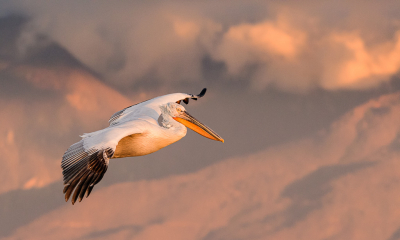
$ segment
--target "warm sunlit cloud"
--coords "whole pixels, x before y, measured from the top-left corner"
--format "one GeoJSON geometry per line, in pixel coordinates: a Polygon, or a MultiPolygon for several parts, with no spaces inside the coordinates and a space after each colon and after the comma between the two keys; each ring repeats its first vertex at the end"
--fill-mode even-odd
{"type": "Polygon", "coordinates": [[[3,166],[0,170],[0,178],[4,180],[0,188],[0,193],[17,189],[28,189],[45,186],[61,178],[60,164],[61,158],[60,152],[64,152],[72,142],[68,142],[72,132],[75,132],[75,139],[78,140],[77,136],[83,132],[77,132],[71,128],[85,129],[89,132],[101,127],[107,126],[107,121],[110,115],[119,110],[132,104],[132,102],[144,100],[138,95],[137,99],[127,99],[118,92],[103,84],[91,75],[81,70],[74,70],[66,68],[46,68],[11,64],[9,68],[0,72],[9,82],[3,85],[0,111],[4,117],[0,119],[0,148],[2,152],[3,166]],[[13,95],[8,88],[26,92],[22,95],[13,95]],[[13,84],[18,88],[12,88],[13,84]]]}
{"type": "Polygon", "coordinates": [[[0,4],[0,32],[14,33],[15,39],[3,34],[0,39],[0,148],[2,163],[0,170],[0,197],[2,220],[0,236],[9,239],[246,239],[394,239],[400,235],[398,173],[400,154],[400,95],[396,94],[382,96],[353,109],[355,104],[380,94],[383,90],[360,92],[386,84],[400,70],[400,5],[394,1],[381,2],[347,1],[324,2],[315,0],[297,1],[215,1],[199,2],[171,1],[167,2],[109,1],[88,2],[39,0],[34,2],[22,0],[5,1],[0,4]],[[190,130],[186,139],[149,156],[115,161],[90,197],[72,206],[63,202],[60,161],[64,151],[84,133],[107,127],[107,120],[115,112],[130,105],[159,95],[188,89],[195,85],[204,85],[209,88],[207,98],[197,102],[199,118],[205,117],[213,128],[219,125],[229,136],[225,144],[212,148],[201,137],[191,141],[190,130]],[[15,24],[14,15],[26,17],[22,25],[15,24]],[[123,90],[131,93],[131,100],[122,95],[123,90]],[[280,91],[301,92],[305,95],[284,93],[280,91]],[[309,91],[320,87],[326,91],[309,91]],[[263,91],[272,87],[279,91],[263,91]],[[343,116],[344,109],[352,109],[343,116]]]}
{"type": "Polygon", "coordinates": [[[186,21],[178,18],[173,21],[173,25],[175,33],[180,37],[189,41],[192,41],[197,38],[200,33],[200,29],[198,25],[194,22],[190,21],[186,21]]]}
{"type": "Polygon", "coordinates": [[[269,21],[255,24],[243,24],[236,26],[232,26],[223,36],[221,44],[218,46],[215,55],[216,59],[224,61],[227,65],[229,72],[233,74],[239,74],[246,66],[253,64],[267,64],[275,58],[282,58],[286,61],[293,61],[304,46],[306,39],[306,34],[299,30],[295,29],[291,26],[283,19],[280,19],[274,23],[269,21]]]}
{"type": "Polygon", "coordinates": [[[352,88],[367,88],[375,86],[379,84],[383,81],[388,81],[390,77],[398,72],[400,68],[400,30],[395,35],[393,39],[386,42],[375,44],[371,47],[366,46],[365,40],[355,33],[335,34],[331,35],[331,41],[335,44],[342,46],[346,49],[345,55],[343,57],[342,61],[338,62],[338,68],[336,73],[332,76],[325,76],[328,81],[323,86],[329,89],[352,88]]]}
{"type": "Polygon", "coordinates": [[[156,4],[127,2],[102,2],[95,5],[74,2],[62,4],[50,1],[45,4],[26,5],[22,0],[11,3],[3,11],[26,15],[30,17],[19,37],[19,48],[22,56],[30,49],[53,42],[61,45],[83,63],[102,75],[115,86],[130,87],[134,83],[156,80],[162,84],[202,80],[204,71],[209,71],[202,66],[204,57],[211,57],[212,61],[222,63],[220,71],[226,73],[223,78],[233,78],[248,82],[256,89],[264,89],[271,86],[287,91],[304,92],[317,87],[329,90],[346,89],[369,89],[388,81],[400,68],[398,57],[399,41],[398,35],[388,34],[399,31],[398,17],[392,15],[393,4],[382,6],[374,4],[347,4],[340,2],[330,5],[329,14],[326,5],[307,0],[309,7],[305,4],[266,2],[262,4],[250,1],[246,3],[233,1],[231,8],[245,9],[236,16],[227,9],[217,14],[212,9],[220,4],[211,2],[192,5],[183,2],[179,4],[171,3],[156,4]],[[258,16],[253,16],[250,11],[246,11],[244,6],[258,5],[258,16]],[[365,12],[370,13],[370,18],[365,18],[365,12]],[[71,10],[65,15],[66,6],[71,10]]]}
{"type": "Polygon", "coordinates": [[[363,239],[388,239],[400,224],[399,211],[393,211],[400,202],[400,196],[396,184],[400,179],[398,159],[400,155],[394,147],[400,144],[397,137],[400,132],[400,94],[392,94],[371,101],[349,112],[335,123],[327,130],[305,139],[278,146],[253,154],[223,161],[195,173],[155,180],[116,184],[94,192],[89,198],[74,206],[66,205],[41,217],[16,231],[9,239],[19,239],[29,237],[33,239],[64,239],[92,237],[99,239],[150,239],[263,239],[335,239],[351,239],[356,235],[363,239]]]}

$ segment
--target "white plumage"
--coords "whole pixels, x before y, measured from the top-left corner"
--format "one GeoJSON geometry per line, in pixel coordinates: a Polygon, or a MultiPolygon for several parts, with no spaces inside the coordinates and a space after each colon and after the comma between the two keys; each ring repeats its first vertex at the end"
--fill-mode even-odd
{"type": "Polygon", "coordinates": [[[79,198],[80,202],[84,195],[88,197],[94,187],[102,178],[108,167],[109,159],[116,158],[138,156],[149,154],[169,145],[179,140],[187,134],[186,126],[208,138],[219,141],[224,141],[219,135],[187,113],[185,109],[179,102],[183,101],[187,104],[190,98],[196,100],[205,94],[206,88],[198,95],[180,93],[170,94],[158,97],[126,108],[114,114],[109,120],[110,126],[104,129],[94,132],[81,135],[82,140],[72,145],[65,153],[63,157],[61,166],[63,170],[65,199],[68,200],[74,190],[72,205],[79,198]]]}

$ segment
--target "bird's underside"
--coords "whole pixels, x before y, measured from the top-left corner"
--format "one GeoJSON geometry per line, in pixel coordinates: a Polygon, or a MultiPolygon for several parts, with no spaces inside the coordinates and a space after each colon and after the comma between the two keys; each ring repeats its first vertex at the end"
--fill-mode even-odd
{"type": "Polygon", "coordinates": [[[138,134],[133,134],[125,137],[123,138],[119,141],[113,156],[112,158],[121,158],[139,156],[143,155],[141,149],[132,147],[132,146],[136,146],[140,145],[140,141],[143,135],[142,133],[136,133],[138,134]]]}

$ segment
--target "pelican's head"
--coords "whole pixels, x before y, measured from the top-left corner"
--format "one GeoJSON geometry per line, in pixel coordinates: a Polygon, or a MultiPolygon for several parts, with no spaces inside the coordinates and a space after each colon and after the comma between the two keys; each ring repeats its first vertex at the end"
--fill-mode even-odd
{"type": "Polygon", "coordinates": [[[169,103],[168,103],[162,107],[163,112],[169,114],[173,119],[203,136],[210,139],[218,141],[224,142],[224,139],[222,138],[216,133],[208,127],[200,122],[188,113],[185,108],[181,105],[177,103],[173,102],[169,103]]]}

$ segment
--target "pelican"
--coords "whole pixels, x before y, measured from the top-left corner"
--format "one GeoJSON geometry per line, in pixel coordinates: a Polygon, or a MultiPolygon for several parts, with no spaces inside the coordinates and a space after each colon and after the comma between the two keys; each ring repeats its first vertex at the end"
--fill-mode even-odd
{"type": "Polygon", "coordinates": [[[196,100],[204,96],[206,89],[205,87],[198,95],[179,93],[175,93],[157,97],[126,108],[113,114],[109,120],[109,127],[95,132],[83,134],[80,141],[70,146],[63,156],[61,164],[63,175],[65,200],[68,201],[73,191],[71,202],[74,204],[78,198],[80,203],[84,195],[89,196],[94,186],[101,181],[108,167],[110,159],[118,158],[142,156],[155,152],[179,140],[185,136],[188,128],[207,138],[218,141],[224,142],[223,138],[189,114],[181,104],[181,102],[188,104],[190,98],[196,100]]]}

